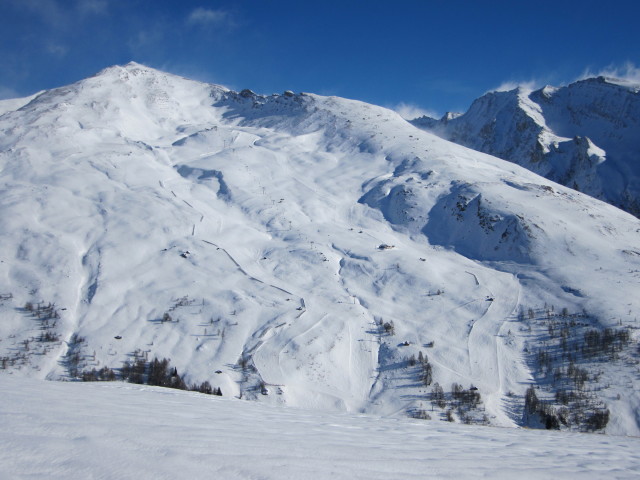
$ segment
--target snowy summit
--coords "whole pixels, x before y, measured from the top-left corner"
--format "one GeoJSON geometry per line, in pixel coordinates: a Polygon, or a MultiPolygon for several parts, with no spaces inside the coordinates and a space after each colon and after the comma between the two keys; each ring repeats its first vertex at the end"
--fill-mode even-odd
{"type": "Polygon", "coordinates": [[[550,179],[613,204],[640,217],[640,171],[638,159],[640,148],[640,82],[601,76],[581,80],[560,88],[549,86],[533,91],[520,87],[510,91],[490,92],[475,101],[464,115],[446,115],[438,121],[425,116],[412,121],[415,125],[471,148],[512,161],[550,179]]]}

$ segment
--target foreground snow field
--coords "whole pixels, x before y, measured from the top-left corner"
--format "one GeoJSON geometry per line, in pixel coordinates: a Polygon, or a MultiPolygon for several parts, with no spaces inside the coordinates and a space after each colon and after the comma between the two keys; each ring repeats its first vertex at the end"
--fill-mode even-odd
{"type": "Polygon", "coordinates": [[[596,479],[637,478],[640,471],[640,438],[482,427],[311,411],[292,408],[284,409],[262,404],[159,388],[117,383],[88,384],[51,382],[2,376],[0,383],[0,479],[46,478],[51,479],[263,479],[330,479],[519,478],[591,478],[596,479]]]}

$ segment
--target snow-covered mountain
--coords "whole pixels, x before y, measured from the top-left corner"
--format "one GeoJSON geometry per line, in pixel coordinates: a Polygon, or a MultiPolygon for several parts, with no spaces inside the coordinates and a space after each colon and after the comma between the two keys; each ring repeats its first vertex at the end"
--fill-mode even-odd
{"type": "Polygon", "coordinates": [[[582,80],[560,88],[547,86],[534,92],[520,87],[514,90],[489,92],[475,101],[466,113],[461,115],[447,114],[439,121],[425,116],[412,121],[414,125],[427,129],[445,138],[469,147],[516,163],[552,180],[606,201],[640,217],[640,85],[609,77],[596,77],[582,80]]]}
{"type": "Polygon", "coordinates": [[[194,82],[133,63],[109,68],[79,83],[41,93],[0,115],[0,190],[2,255],[0,259],[0,367],[6,373],[52,379],[110,377],[110,370],[139,382],[150,376],[152,359],[170,358],[171,382],[208,383],[228,396],[290,406],[512,426],[523,425],[595,430],[639,435],[638,324],[640,273],[640,221],[617,208],[554,183],[516,165],[449,142],[412,126],[391,110],[347,99],[289,92],[267,96],[194,82]]]}

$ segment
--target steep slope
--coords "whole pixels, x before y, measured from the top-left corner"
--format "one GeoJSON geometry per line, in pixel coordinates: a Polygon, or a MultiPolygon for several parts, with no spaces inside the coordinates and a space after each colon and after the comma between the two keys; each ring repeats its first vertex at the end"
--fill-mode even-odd
{"type": "Polygon", "coordinates": [[[612,78],[598,77],[576,82],[562,88],[546,87],[532,92],[521,88],[504,92],[490,92],[476,100],[465,114],[456,116],[448,115],[437,121],[426,117],[414,120],[414,125],[432,131],[445,138],[469,147],[516,163],[552,180],[604,200],[635,215],[640,215],[640,173],[638,159],[640,148],[640,86],[612,78]]]}
{"type": "Polygon", "coordinates": [[[37,96],[44,92],[40,92],[35,94],[28,97],[12,99],[8,99],[0,100],[0,115],[20,108],[25,105],[31,101],[37,96]]]}
{"type": "Polygon", "coordinates": [[[190,81],[134,64],[111,68],[71,86],[46,92],[0,118],[3,135],[0,147],[3,256],[0,263],[2,366],[11,373],[50,378],[76,378],[95,367],[120,368],[124,362],[166,357],[189,384],[207,381],[227,395],[285,405],[460,420],[509,426],[535,423],[538,413],[522,414],[527,384],[540,384],[540,396],[551,401],[562,384],[552,384],[533,353],[557,340],[546,331],[573,321],[577,340],[586,329],[628,331],[614,358],[554,355],[555,368],[593,368],[586,386],[596,391],[569,426],[580,428],[607,404],[611,417],[608,432],[637,434],[640,403],[636,363],[640,221],[618,209],[548,181],[516,165],[464,148],[412,127],[392,111],[359,102],[309,94],[258,95],[190,81]],[[609,384],[594,379],[597,371],[609,384]]]}

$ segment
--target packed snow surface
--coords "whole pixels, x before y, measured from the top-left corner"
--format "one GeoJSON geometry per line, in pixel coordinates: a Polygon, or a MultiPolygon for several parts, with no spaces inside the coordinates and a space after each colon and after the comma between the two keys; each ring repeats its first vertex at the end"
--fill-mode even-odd
{"type": "Polygon", "coordinates": [[[0,462],[3,478],[94,479],[173,479],[177,478],[272,479],[372,479],[547,478],[615,479],[636,478],[640,467],[640,439],[587,434],[492,428],[297,409],[286,409],[187,392],[119,383],[103,384],[58,383],[2,377],[0,383],[3,393],[0,399],[0,462]]]}
{"type": "Polygon", "coordinates": [[[610,411],[606,433],[639,435],[638,321],[640,281],[640,221],[619,209],[545,179],[514,164],[456,145],[412,126],[392,111],[360,102],[310,94],[257,95],[247,89],[238,93],[131,64],[110,68],[76,84],[42,93],[0,116],[0,243],[0,372],[44,379],[76,379],[92,369],[118,369],[127,361],[166,358],[189,385],[207,381],[225,395],[277,405],[401,417],[409,416],[511,427],[542,424],[535,415],[524,415],[524,394],[530,384],[538,385],[538,397],[568,411],[559,416],[573,430],[594,429],[600,415],[610,411]],[[609,340],[586,345],[586,335],[607,330],[609,340]],[[557,398],[559,390],[580,393],[567,404],[557,398]],[[461,406],[458,385],[473,402],[461,406]],[[443,388],[441,401],[434,396],[436,382],[443,388]]]}

